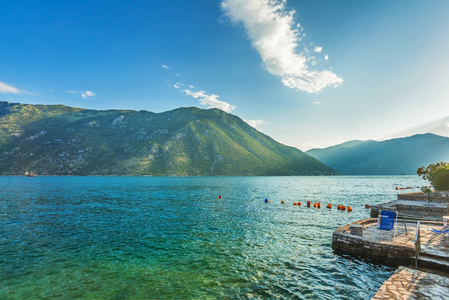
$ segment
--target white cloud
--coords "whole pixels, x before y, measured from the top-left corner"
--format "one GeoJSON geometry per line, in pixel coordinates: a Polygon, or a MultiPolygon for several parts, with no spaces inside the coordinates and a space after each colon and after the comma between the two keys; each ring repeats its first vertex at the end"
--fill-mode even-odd
{"type": "Polygon", "coordinates": [[[449,122],[445,124],[447,128],[448,127],[449,127],[449,122]]]}
{"type": "Polygon", "coordinates": [[[328,60],[329,59],[329,55],[327,55],[323,58],[326,60],[328,60]]]}
{"type": "Polygon", "coordinates": [[[66,93],[74,94],[75,95],[79,95],[84,99],[88,99],[89,97],[93,97],[97,96],[94,92],[90,91],[81,91],[69,90],[71,91],[66,91],[66,93]]]}
{"type": "Polygon", "coordinates": [[[319,101],[315,101],[315,102],[312,103],[318,105],[322,104],[323,103],[319,101]]]}
{"type": "Polygon", "coordinates": [[[20,94],[21,92],[20,90],[3,82],[0,81],[0,93],[5,93],[20,94]]]}
{"type": "Polygon", "coordinates": [[[222,110],[226,112],[231,112],[237,107],[226,102],[218,100],[219,95],[207,95],[205,91],[192,92],[191,90],[186,89],[182,91],[187,95],[189,95],[196,99],[200,98],[199,99],[200,104],[203,105],[207,106],[207,108],[217,108],[222,110]]]}
{"type": "Polygon", "coordinates": [[[180,87],[178,84],[174,84],[173,87],[177,89],[181,88],[180,87]]]}
{"type": "Polygon", "coordinates": [[[90,91],[83,91],[85,92],[81,92],[81,96],[83,99],[87,99],[89,97],[93,97],[97,95],[94,92],[90,91]]]}
{"type": "Polygon", "coordinates": [[[315,47],[316,48],[312,51],[319,53],[322,52],[323,47],[322,49],[322,47],[317,47],[319,46],[315,47]]]}
{"type": "Polygon", "coordinates": [[[169,69],[171,69],[166,65],[162,65],[162,68],[169,69]]]}
{"type": "Polygon", "coordinates": [[[267,125],[271,123],[268,123],[262,120],[244,120],[245,122],[254,128],[259,129],[259,126],[262,125],[267,125]]]}
{"type": "Polygon", "coordinates": [[[325,87],[333,85],[338,86],[344,81],[333,73],[327,70],[321,71],[309,71],[308,60],[304,53],[296,53],[296,49],[301,39],[301,32],[299,23],[295,22],[293,17],[296,11],[286,9],[286,0],[222,0],[221,5],[222,9],[234,24],[242,24],[254,47],[260,55],[265,69],[272,74],[281,77],[282,81],[285,86],[310,93],[318,92],[325,87]]]}

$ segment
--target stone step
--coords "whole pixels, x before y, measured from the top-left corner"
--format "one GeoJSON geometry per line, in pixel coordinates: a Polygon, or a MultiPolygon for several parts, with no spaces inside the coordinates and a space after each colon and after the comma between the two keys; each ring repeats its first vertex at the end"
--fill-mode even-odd
{"type": "MultiPolygon", "coordinates": [[[[419,259],[418,260],[418,269],[425,268],[441,271],[445,272],[449,272],[449,260],[446,258],[442,259],[441,257],[430,256],[421,254],[419,259]]],[[[413,257],[412,262],[414,266],[414,264],[415,260],[413,257]]]]}
{"type": "Polygon", "coordinates": [[[420,256],[433,258],[438,260],[445,261],[449,262],[449,253],[446,249],[438,249],[426,248],[422,247],[420,252],[420,256]]]}

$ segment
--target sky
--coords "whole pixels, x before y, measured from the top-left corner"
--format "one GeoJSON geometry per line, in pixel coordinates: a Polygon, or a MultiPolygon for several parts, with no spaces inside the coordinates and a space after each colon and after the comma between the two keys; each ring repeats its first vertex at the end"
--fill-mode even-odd
{"type": "Polygon", "coordinates": [[[218,108],[238,116],[254,127],[278,141],[305,151],[312,148],[321,148],[352,140],[381,140],[413,133],[413,129],[440,120],[446,120],[449,115],[449,0],[383,0],[371,1],[349,0],[177,0],[152,1],[148,0],[105,1],[65,0],[46,1],[5,0],[0,2],[0,100],[30,104],[56,104],[100,110],[113,109],[142,110],[162,112],[182,107],[218,108]]]}

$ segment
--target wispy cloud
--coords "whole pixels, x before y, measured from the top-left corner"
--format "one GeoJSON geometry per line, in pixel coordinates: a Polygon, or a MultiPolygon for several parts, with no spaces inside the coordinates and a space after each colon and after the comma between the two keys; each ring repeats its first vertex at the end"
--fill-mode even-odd
{"type": "Polygon", "coordinates": [[[185,85],[179,82],[175,82],[177,83],[173,84],[173,87],[177,89],[181,88],[181,87],[185,85]]]}
{"type": "Polygon", "coordinates": [[[97,95],[94,92],[90,91],[85,91],[81,93],[81,97],[84,99],[87,99],[91,97],[95,97],[97,95]]]}
{"type": "Polygon", "coordinates": [[[256,129],[259,129],[259,126],[262,125],[267,125],[271,123],[268,123],[262,120],[244,120],[245,122],[251,126],[256,129]]]}
{"type": "Polygon", "coordinates": [[[86,90],[88,91],[80,91],[70,90],[65,92],[68,93],[75,95],[79,95],[84,99],[89,99],[93,97],[97,96],[96,93],[86,90]]]}
{"type": "Polygon", "coordinates": [[[166,65],[162,65],[162,68],[169,69],[171,69],[166,65]]]}
{"type": "Polygon", "coordinates": [[[323,103],[319,101],[315,101],[314,100],[313,104],[319,105],[323,103]]]}
{"type": "Polygon", "coordinates": [[[3,82],[0,81],[0,93],[5,93],[20,94],[21,92],[20,90],[3,82]]]}
{"type": "Polygon", "coordinates": [[[322,52],[323,47],[322,49],[322,47],[317,47],[319,46],[315,47],[316,48],[312,51],[319,53],[322,52]]]}
{"type": "Polygon", "coordinates": [[[286,0],[222,0],[221,6],[226,16],[235,24],[242,24],[254,47],[260,55],[265,69],[269,72],[274,75],[280,76],[282,81],[285,86],[310,93],[317,92],[328,86],[339,86],[344,80],[328,70],[318,71],[313,71],[309,70],[307,53],[307,49],[300,53],[295,51],[305,34],[301,32],[302,29],[300,24],[294,21],[295,10],[287,10],[286,6],[286,0]]]}
{"type": "Polygon", "coordinates": [[[200,104],[203,105],[207,106],[207,108],[217,108],[222,110],[226,112],[231,112],[237,107],[224,101],[218,100],[219,96],[217,95],[211,94],[213,95],[207,95],[205,91],[200,90],[202,91],[194,92],[190,90],[186,89],[182,91],[187,95],[191,96],[196,99],[199,99],[200,104]]]}
{"type": "MultiPolygon", "coordinates": [[[[214,94],[209,95],[203,90],[197,91],[193,91],[194,86],[190,84],[186,84],[178,81],[172,84],[170,79],[165,79],[165,83],[168,87],[172,87],[179,90],[185,94],[199,100],[200,104],[205,106],[208,108],[217,108],[229,113],[230,112],[236,109],[236,106],[230,104],[224,101],[218,100],[219,96],[214,94]]],[[[179,76],[179,74],[175,74],[175,76],[179,76]]]]}

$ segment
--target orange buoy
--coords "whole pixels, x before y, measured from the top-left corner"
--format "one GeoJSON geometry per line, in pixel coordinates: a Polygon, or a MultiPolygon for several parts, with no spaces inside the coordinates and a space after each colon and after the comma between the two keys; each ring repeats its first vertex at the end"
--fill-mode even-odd
{"type": "Polygon", "coordinates": [[[282,204],[286,203],[282,200],[281,203],[282,204]]]}
{"type": "Polygon", "coordinates": [[[327,208],[331,209],[333,207],[331,206],[333,205],[329,204],[328,203],[327,208]]]}
{"type": "Polygon", "coordinates": [[[301,202],[297,202],[297,205],[301,205],[301,202]]]}
{"type": "Polygon", "coordinates": [[[268,202],[269,203],[271,203],[270,199],[268,202]]]}
{"type": "Polygon", "coordinates": [[[341,205],[338,205],[337,208],[339,211],[341,209],[341,205]]]}
{"type": "Polygon", "coordinates": [[[317,207],[317,203],[315,203],[313,205],[315,209],[317,207]]]}
{"type": "Polygon", "coordinates": [[[351,206],[348,206],[347,208],[348,212],[352,211],[353,209],[352,210],[351,206]]]}
{"type": "Polygon", "coordinates": [[[400,188],[397,187],[394,189],[398,190],[400,188]]]}
{"type": "Polygon", "coordinates": [[[297,205],[297,202],[293,202],[293,205],[297,205]]]}
{"type": "Polygon", "coordinates": [[[341,206],[340,210],[341,209],[342,210],[346,210],[346,207],[345,206],[341,206]]]}
{"type": "Polygon", "coordinates": [[[320,208],[321,206],[321,204],[319,203],[317,203],[317,208],[320,208]]]}

